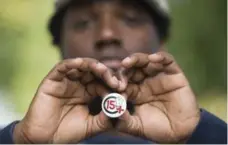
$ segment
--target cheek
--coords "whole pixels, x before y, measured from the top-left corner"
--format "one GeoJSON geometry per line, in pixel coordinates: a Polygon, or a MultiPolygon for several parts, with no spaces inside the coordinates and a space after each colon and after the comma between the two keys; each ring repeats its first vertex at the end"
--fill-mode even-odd
{"type": "Polygon", "coordinates": [[[77,34],[71,31],[72,32],[67,32],[64,34],[62,46],[64,51],[64,56],[67,58],[84,57],[92,57],[94,56],[93,41],[93,36],[87,32],[85,33],[77,33],[77,34]]]}
{"type": "Polygon", "coordinates": [[[158,49],[159,45],[159,40],[157,34],[153,28],[145,27],[147,28],[135,30],[125,30],[125,32],[123,34],[123,39],[124,47],[130,54],[138,52],[147,53],[153,53],[158,49]]]}

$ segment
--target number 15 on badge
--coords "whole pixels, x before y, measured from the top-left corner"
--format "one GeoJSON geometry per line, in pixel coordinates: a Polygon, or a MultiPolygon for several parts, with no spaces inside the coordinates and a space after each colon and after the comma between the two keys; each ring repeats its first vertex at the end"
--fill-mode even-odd
{"type": "Polygon", "coordinates": [[[126,110],[127,104],[125,98],[121,95],[117,93],[111,93],[104,97],[104,98],[102,102],[102,109],[103,111],[108,117],[113,118],[117,118],[121,116],[126,110]]]}

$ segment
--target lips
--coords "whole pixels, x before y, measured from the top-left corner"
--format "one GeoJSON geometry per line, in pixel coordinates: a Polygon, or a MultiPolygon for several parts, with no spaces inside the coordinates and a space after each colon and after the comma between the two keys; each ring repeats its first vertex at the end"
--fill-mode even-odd
{"type": "Polygon", "coordinates": [[[101,63],[102,63],[108,67],[114,70],[116,70],[121,67],[121,60],[117,59],[104,59],[106,60],[102,60],[101,63]]]}
{"type": "Polygon", "coordinates": [[[121,66],[121,62],[123,59],[124,58],[116,57],[104,57],[100,59],[99,59],[101,63],[102,63],[108,67],[114,70],[118,70],[121,66]]]}

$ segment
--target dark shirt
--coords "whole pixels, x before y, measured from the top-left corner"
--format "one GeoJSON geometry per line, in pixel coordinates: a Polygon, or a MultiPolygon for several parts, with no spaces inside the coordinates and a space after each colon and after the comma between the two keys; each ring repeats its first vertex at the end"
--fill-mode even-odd
{"type": "MultiPolygon", "coordinates": [[[[195,129],[193,133],[189,139],[186,143],[189,144],[227,144],[227,124],[212,114],[204,110],[201,110],[201,117],[199,123],[195,129]]],[[[88,144],[138,144],[150,144],[154,143],[151,141],[139,138],[130,138],[113,136],[103,133],[105,134],[100,134],[96,136],[92,137],[81,142],[83,145],[83,143],[88,144]]],[[[18,122],[19,121],[15,121],[3,129],[0,133],[0,144],[13,144],[13,131],[15,126],[18,122]]]]}

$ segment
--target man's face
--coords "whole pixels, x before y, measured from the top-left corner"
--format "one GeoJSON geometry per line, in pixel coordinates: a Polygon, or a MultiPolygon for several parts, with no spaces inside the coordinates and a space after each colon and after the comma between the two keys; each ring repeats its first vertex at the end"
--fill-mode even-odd
{"type": "Polygon", "coordinates": [[[96,0],[96,2],[88,2],[84,0],[71,7],[68,9],[63,21],[63,26],[60,46],[62,47],[63,53],[63,58],[88,57],[95,58],[103,63],[109,67],[116,70],[120,65],[121,60],[130,55],[137,52],[148,53],[153,53],[159,49],[160,42],[158,36],[157,32],[152,19],[150,15],[146,12],[134,2],[131,0],[127,1],[115,0],[96,0]]]}

